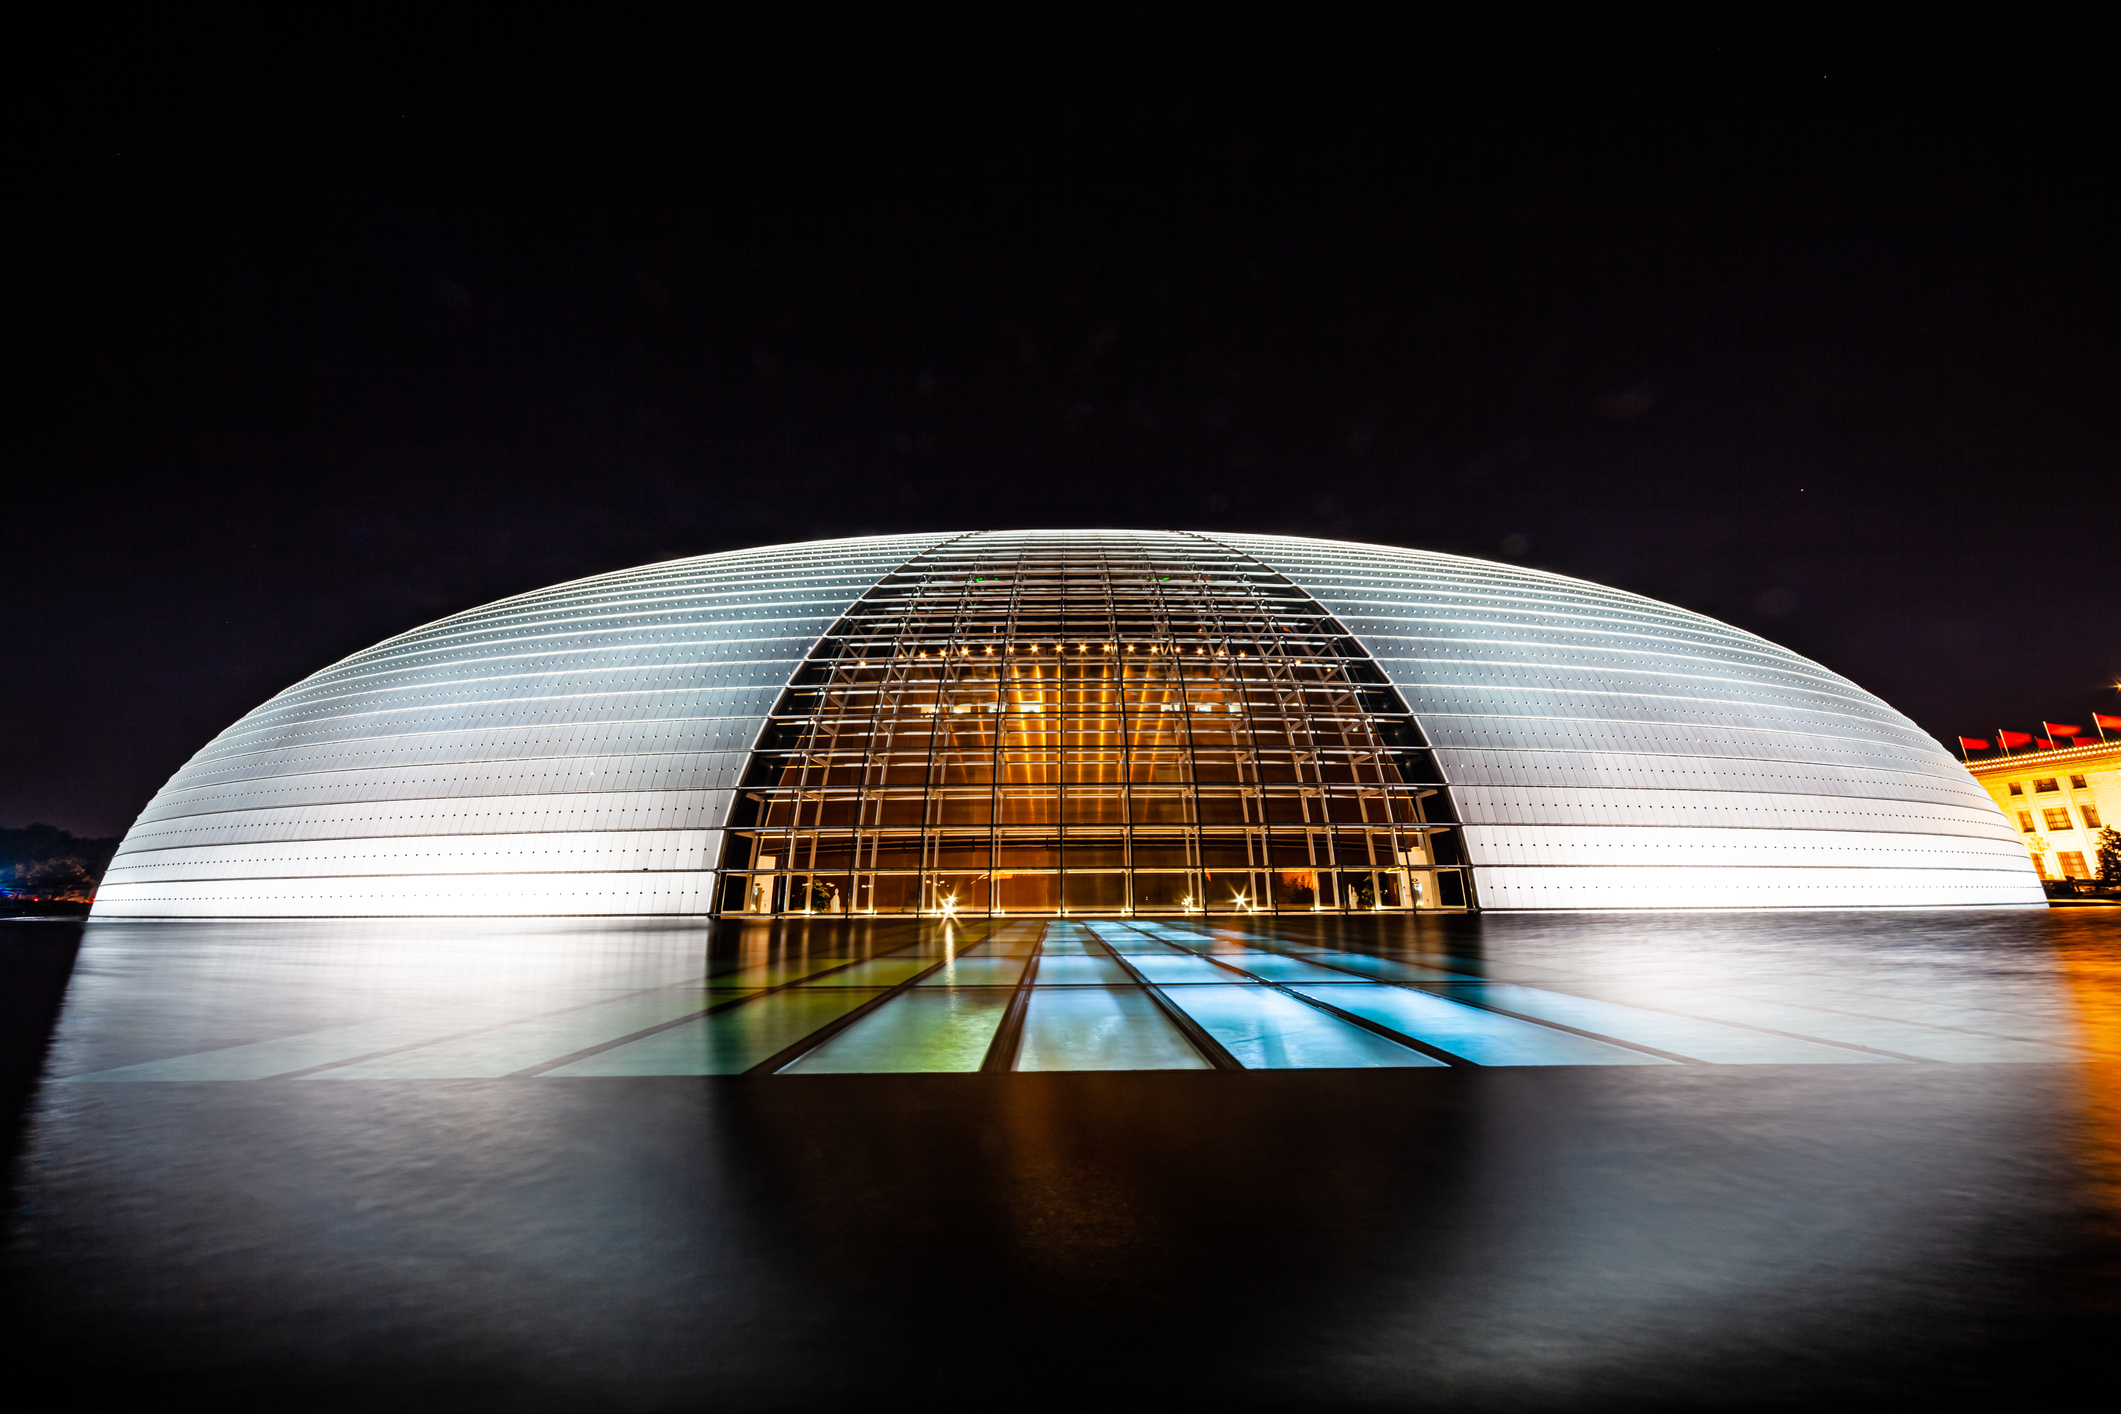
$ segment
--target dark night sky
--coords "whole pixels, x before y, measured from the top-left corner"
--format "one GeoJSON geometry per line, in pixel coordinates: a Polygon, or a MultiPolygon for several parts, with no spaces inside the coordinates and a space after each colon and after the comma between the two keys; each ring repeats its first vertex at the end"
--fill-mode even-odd
{"type": "Polygon", "coordinates": [[[783,30],[440,31],[427,21],[311,30],[108,28],[49,35],[13,54],[4,343],[9,635],[0,820],[114,834],[213,732],[290,681],[395,631],[508,593],[657,558],[830,534],[1028,524],[1254,529],[1358,538],[1519,560],[1667,599],[1758,631],[1853,677],[1940,734],[2121,709],[2114,605],[2121,386],[2114,87],[2092,30],[1699,29],[1670,15],[1556,31],[1528,9],[1481,33],[1287,23],[1239,30],[1211,10],[1163,30],[1057,12],[1009,29],[796,15],[783,30]]]}

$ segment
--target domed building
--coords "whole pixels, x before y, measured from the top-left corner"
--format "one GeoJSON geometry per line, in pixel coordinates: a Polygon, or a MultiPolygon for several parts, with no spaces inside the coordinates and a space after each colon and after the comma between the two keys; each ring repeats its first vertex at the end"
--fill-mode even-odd
{"type": "Polygon", "coordinates": [[[1564,576],[1437,553],[1287,536],[1066,530],[864,537],[713,554],[611,573],[513,597],[397,636],[298,682],[226,729],[168,781],[127,834],[94,904],[96,917],[918,914],[1088,916],[1407,911],[2034,905],[2043,893],[2017,836],[1969,773],[1899,712],[1842,677],[1750,633],[1666,604],[1564,576]]]}

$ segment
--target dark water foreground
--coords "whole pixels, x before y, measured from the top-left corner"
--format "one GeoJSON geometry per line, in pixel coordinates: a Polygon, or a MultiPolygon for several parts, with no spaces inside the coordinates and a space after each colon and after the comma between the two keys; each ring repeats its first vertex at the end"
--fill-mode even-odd
{"type": "Polygon", "coordinates": [[[0,924],[8,1066],[20,1084],[4,1287],[13,1404],[248,1408],[766,1409],[885,1404],[1631,1408],[2045,1399],[2106,1378],[2121,1305],[2121,916],[2071,912],[1361,921],[1131,934],[1043,926],[783,925],[773,928],[511,924],[0,924]]]}

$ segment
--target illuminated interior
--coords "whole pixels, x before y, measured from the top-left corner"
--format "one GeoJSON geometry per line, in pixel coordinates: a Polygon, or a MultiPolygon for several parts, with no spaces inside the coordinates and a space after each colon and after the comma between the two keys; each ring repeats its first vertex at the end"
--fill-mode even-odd
{"type": "Polygon", "coordinates": [[[1458,831],[1433,758],[1399,695],[1349,634],[1313,600],[1257,560],[1202,538],[1050,533],[967,537],[927,550],[879,581],[816,645],[767,721],[728,824],[720,911],[733,914],[1164,915],[1463,909],[1471,903],[1458,831]]]}

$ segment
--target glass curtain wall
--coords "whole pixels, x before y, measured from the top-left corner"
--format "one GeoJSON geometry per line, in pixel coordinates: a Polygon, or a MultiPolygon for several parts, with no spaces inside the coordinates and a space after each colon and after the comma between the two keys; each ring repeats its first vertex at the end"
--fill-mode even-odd
{"type": "Polygon", "coordinates": [[[1254,560],[1196,537],[1044,533],[967,535],[923,554],[875,586],[818,644],[771,716],[731,818],[720,907],[723,913],[1070,915],[1305,913],[1469,907],[1471,899],[1447,796],[1414,721],[1369,658],[1312,599],[1254,560]]]}

